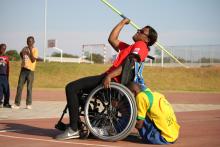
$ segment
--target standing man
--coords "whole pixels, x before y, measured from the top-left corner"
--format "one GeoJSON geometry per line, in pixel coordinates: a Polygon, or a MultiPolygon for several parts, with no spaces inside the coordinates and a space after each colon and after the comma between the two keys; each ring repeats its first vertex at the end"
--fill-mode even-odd
{"type": "Polygon", "coordinates": [[[20,107],[21,98],[23,86],[24,86],[25,82],[27,82],[27,91],[26,104],[26,108],[28,109],[32,109],[31,104],[32,106],[32,87],[34,79],[34,73],[36,65],[36,61],[38,57],[38,49],[34,47],[34,45],[35,41],[33,36],[29,36],[27,39],[27,46],[23,48],[20,54],[22,61],[21,65],[21,69],[18,83],[16,96],[15,99],[15,104],[11,107],[18,110],[20,107]]]}
{"type": "Polygon", "coordinates": [[[9,103],[10,94],[9,81],[9,60],[8,56],[6,56],[4,55],[6,48],[6,44],[0,44],[0,108],[6,107],[7,108],[11,108],[11,105],[9,103]],[[4,99],[3,101],[3,97],[4,95],[4,99]]]}

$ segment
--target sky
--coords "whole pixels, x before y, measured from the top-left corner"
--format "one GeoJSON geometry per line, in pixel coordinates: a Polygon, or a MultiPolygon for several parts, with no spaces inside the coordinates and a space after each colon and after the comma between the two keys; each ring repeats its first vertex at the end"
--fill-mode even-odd
{"type": "MultiPolygon", "coordinates": [[[[110,3],[118,9],[126,16],[141,27],[149,25],[155,28],[159,35],[158,41],[164,46],[183,45],[213,45],[220,44],[220,0],[138,0],[109,0],[110,3]]],[[[47,10],[47,39],[56,39],[58,48],[63,49],[64,52],[79,55],[81,54],[82,46],[84,44],[108,44],[108,36],[112,29],[121,19],[118,15],[105,5],[99,0],[47,0],[48,5],[47,10]]],[[[19,51],[26,45],[26,38],[30,35],[34,36],[36,41],[35,45],[39,50],[40,56],[43,57],[44,43],[44,8],[45,0],[0,0],[0,16],[1,20],[0,25],[0,43],[6,43],[9,50],[10,49],[15,49],[19,51]]],[[[124,27],[120,35],[120,39],[128,43],[132,43],[132,37],[136,30],[129,25],[124,27]]],[[[46,55],[54,51],[50,49],[47,49],[46,55]]]]}

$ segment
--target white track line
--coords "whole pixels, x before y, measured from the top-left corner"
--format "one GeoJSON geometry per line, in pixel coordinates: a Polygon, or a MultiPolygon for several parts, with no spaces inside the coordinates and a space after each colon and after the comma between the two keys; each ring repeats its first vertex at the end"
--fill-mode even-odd
{"type": "Polygon", "coordinates": [[[49,142],[56,143],[71,144],[80,145],[93,146],[108,147],[120,147],[118,146],[105,145],[97,144],[92,144],[84,143],[70,142],[62,141],[52,140],[42,139],[36,138],[22,137],[15,136],[5,135],[0,134],[0,137],[4,137],[16,139],[22,139],[27,140],[40,141],[49,142]]]}
{"type": "Polygon", "coordinates": [[[183,120],[177,120],[177,122],[184,122],[182,123],[187,122],[199,122],[197,121],[201,122],[214,121],[220,121],[220,118],[215,118],[211,119],[197,119],[183,120]]]}
{"type": "Polygon", "coordinates": [[[9,132],[16,132],[21,130],[0,130],[0,133],[9,132]]]}

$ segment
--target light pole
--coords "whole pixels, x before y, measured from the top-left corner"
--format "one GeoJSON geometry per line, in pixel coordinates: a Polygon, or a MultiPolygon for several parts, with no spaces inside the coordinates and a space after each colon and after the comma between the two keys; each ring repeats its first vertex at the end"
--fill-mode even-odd
{"type": "Polygon", "coordinates": [[[45,0],[45,4],[44,17],[44,54],[43,52],[44,56],[44,63],[46,60],[46,55],[47,41],[47,0],[45,0]]]}

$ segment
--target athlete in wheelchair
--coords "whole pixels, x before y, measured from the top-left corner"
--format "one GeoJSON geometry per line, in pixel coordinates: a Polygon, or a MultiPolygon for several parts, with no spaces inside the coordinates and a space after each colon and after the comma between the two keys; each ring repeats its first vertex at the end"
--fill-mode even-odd
{"type": "Polygon", "coordinates": [[[67,105],[61,118],[55,127],[61,130],[66,130],[55,138],[60,140],[83,137],[87,137],[90,131],[95,137],[105,140],[112,141],[121,140],[127,136],[135,125],[136,117],[136,102],[131,92],[124,86],[130,81],[136,80],[138,82],[145,88],[141,74],[143,67],[142,63],[148,55],[149,47],[155,43],[157,38],[157,33],[151,26],[147,26],[140,30],[133,36],[134,44],[130,45],[127,44],[118,40],[119,33],[126,24],[129,24],[130,20],[126,18],[124,19],[116,25],[110,34],[109,38],[109,42],[114,49],[119,52],[118,56],[111,67],[104,73],[100,75],[87,77],[71,82],[66,87],[67,105]],[[61,122],[64,114],[68,108],[70,124],[66,125],[61,122]],[[84,121],[81,116],[84,116],[84,121]]]}

